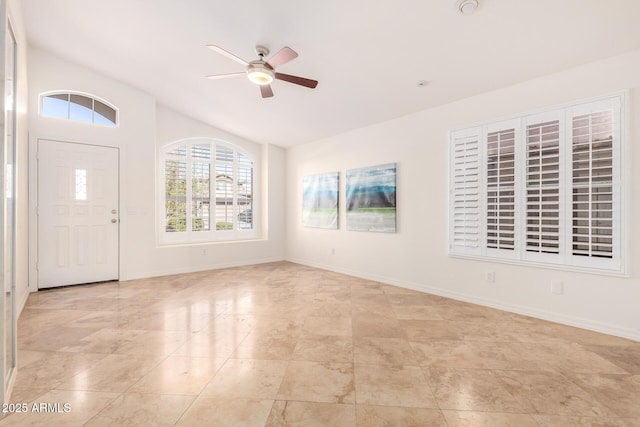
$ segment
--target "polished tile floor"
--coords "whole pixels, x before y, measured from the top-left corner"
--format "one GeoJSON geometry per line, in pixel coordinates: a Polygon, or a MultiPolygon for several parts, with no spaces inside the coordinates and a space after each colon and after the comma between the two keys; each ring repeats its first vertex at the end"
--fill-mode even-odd
{"type": "Polygon", "coordinates": [[[93,426],[416,426],[640,426],[640,343],[285,262],[117,283],[109,283],[50,290],[31,295],[19,321],[19,372],[11,401],[25,404],[30,412],[5,415],[0,425],[93,426]],[[31,412],[34,404],[45,412],[31,412]]]}

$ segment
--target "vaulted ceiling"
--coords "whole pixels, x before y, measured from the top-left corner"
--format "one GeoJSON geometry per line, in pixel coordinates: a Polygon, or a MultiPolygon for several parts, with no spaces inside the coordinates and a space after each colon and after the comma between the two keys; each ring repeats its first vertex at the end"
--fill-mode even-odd
{"type": "Polygon", "coordinates": [[[407,0],[381,1],[359,0],[253,0],[233,1],[211,0],[20,0],[29,43],[150,93],[162,104],[207,123],[256,142],[288,146],[305,143],[544,75],[574,66],[640,48],[640,0],[479,0],[480,6],[472,16],[458,13],[456,0],[407,0]],[[298,58],[282,66],[278,71],[313,78],[321,83],[313,90],[276,80],[272,85],[275,97],[262,99],[258,88],[242,76],[223,80],[208,80],[205,75],[243,71],[241,65],[204,47],[214,43],[247,60],[255,59],[254,45],[261,44],[275,52],[286,45],[300,53],[298,58]],[[417,84],[421,79],[428,83],[421,88],[417,84]]]}

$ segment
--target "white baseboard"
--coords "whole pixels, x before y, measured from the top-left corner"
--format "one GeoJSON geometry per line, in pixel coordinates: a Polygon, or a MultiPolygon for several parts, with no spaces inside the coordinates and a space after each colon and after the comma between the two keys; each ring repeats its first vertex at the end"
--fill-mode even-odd
{"type": "Polygon", "coordinates": [[[19,317],[23,310],[25,306],[29,296],[30,292],[28,288],[26,290],[20,297],[16,302],[17,307],[16,308],[16,318],[20,318],[19,317]]]}
{"type": "Polygon", "coordinates": [[[195,266],[179,267],[167,269],[144,272],[138,272],[128,275],[125,277],[121,277],[121,281],[133,280],[164,276],[178,274],[183,274],[203,271],[244,266],[261,264],[275,262],[284,261],[284,257],[275,257],[273,258],[266,258],[233,262],[209,264],[195,266]]]}
{"type": "Polygon", "coordinates": [[[549,321],[633,340],[640,341],[640,331],[606,323],[550,311],[533,308],[459,292],[452,291],[441,287],[433,286],[386,277],[348,269],[340,268],[293,257],[286,257],[286,261],[318,268],[399,287],[405,288],[462,301],[498,309],[549,321]]]}

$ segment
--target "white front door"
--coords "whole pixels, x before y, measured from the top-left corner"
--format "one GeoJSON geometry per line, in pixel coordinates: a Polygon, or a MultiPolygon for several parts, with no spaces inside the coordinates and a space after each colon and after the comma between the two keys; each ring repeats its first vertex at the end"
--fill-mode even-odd
{"type": "Polygon", "coordinates": [[[38,289],[67,285],[113,280],[118,280],[118,253],[119,217],[118,194],[118,148],[44,140],[38,140],[38,289]]]}

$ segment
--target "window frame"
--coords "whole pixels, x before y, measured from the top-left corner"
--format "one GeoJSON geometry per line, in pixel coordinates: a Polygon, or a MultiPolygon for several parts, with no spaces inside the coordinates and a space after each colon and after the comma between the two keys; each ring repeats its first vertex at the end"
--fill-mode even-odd
{"type": "MultiPolygon", "coordinates": [[[[256,178],[258,176],[256,156],[236,144],[210,137],[193,137],[178,140],[160,146],[158,150],[158,220],[157,225],[159,244],[164,245],[187,244],[198,244],[212,242],[237,241],[255,239],[259,237],[259,223],[258,192],[259,186],[256,178]],[[186,147],[185,163],[190,163],[192,158],[191,146],[209,144],[211,148],[211,158],[204,161],[210,164],[210,176],[216,176],[216,152],[218,147],[233,151],[233,176],[238,177],[239,164],[238,155],[242,155],[249,160],[251,167],[251,207],[242,209],[237,202],[240,192],[233,186],[232,198],[235,202],[232,206],[233,230],[216,229],[216,222],[215,205],[212,209],[210,201],[209,213],[210,229],[202,231],[193,231],[192,226],[192,212],[189,208],[192,183],[191,167],[186,167],[187,192],[185,196],[187,201],[186,214],[187,231],[181,232],[166,232],[166,161],[171,158],[170,152],[181,147],[186,147]],[[248,229],[238,228],[239,216],[246,209],[252,209],[252,228],[248,229]]],[[[209,200],[216,200],[216,185],[217,179],[210,181],[209,194],[209,200]]]]}
{"type": "Polygon", "coordinates": [[[119,109],[111,103],[101,98],[88,93],[73,91],[57,90],[41,93],[39,95],[38,110],[40,116],[50,118],[65,120],[76,123],[82,123],[106,127],[107,128],[115,128],[119,127],[119,109]],[[57,95],[64,95],[68,98],[66,101],[68,105],[66,117],[44,114],[44,99],[48,97],[52,97],[57,95]],[[71,104],[81,105],[71,101],[71,96],[79,96],[91,100],[91,121],[73,119],[71,116],[71,104]],[[96,101],[113,110],[114,114],[114,121],[112,122],[105,116],[96,111],[95,106],[96,101]],[[98,114],[113,124],[108,124],[95,121],[95,115],[98,114]]]}
{"type": "MultiPolygon", "coordinates": [[[[522,113],[506,118],[449,130],[449,153],[448,256],[546,268],[619,276],[628,276],[628,238],[625,233],[628,219],[628,190],[625,184],[628,180],[628,170],[625,161],[628,144],[627,138],[629,122],[628,90],[603,96],[539,110],[522,113]],[[582,256],[573,254],[574,211],[573,152],[573,119],[583,114],[594,113],[609,109],[613,112],[612,137],[612,158],[611,235],[612,243],[611,258],[599,258],[595,256],[582,256]],[[528,199],[527,158],[527,146],[528,126],[555,120],[559,120],[558,143],[559,168],[558,175],[558,254],[528,251],[527,240],[528,199]],[[487,136],[491,132],[507,128],[514,125],[516,131],[515,152],[515,242],[513,251],[487,248],[488,216],[488,191],[487,136]],[[474,247],[466,244],[467,240],[460,237],[460,229],[468,230],[465,223],[460,221],[462,211],[459,204],[461,190],[456,177],[459,172],[460,158],[466,154],[455,150],[465,138],[478,138],[478,195],[479,201],[476,214],[479,219],[478,236],[478,245],[474,247]]],[[[593,192],[594,184],[589,183],[589,191],[593,192]]],[[[590,232],[597,226],[590,222],[590,232]]]]}

